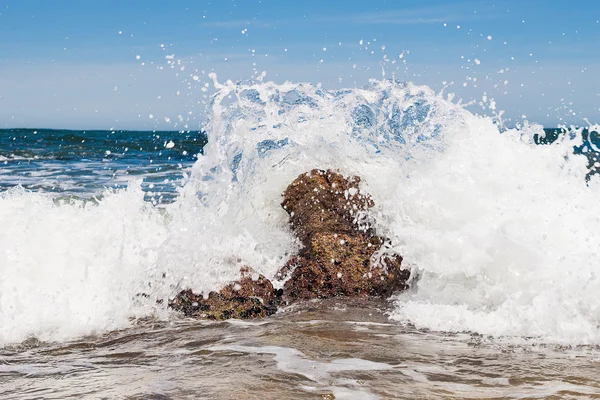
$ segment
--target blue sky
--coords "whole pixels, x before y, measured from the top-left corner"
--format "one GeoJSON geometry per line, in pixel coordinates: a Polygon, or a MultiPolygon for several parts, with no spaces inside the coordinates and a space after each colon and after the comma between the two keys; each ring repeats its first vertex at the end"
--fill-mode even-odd
{"type": "Polygon", "coordinates": [[[484,112],[477,105],[484,94],[495,99],[511,125],[526,119],[549,126],[600,121],[600,2],[591,0],[415,1],[331,1],[221,0],[213,1],[103,0],[1,0],[0,5],[0,127],[111,128],[134,129],[181,129],[180,115],[192,130],[199,128],[203,118],[207,72],[216,72],[220,79],[247,79],[265,70],[268,79],[280,82],[287,80],[321,83],[327,88],[363,86],[370,78],[382,78],[381,65],[385,55],[387,74],[438,90],[452,82],[446,92],[453,92],[465,102],[474,101],[473,112],[484,112]]]}

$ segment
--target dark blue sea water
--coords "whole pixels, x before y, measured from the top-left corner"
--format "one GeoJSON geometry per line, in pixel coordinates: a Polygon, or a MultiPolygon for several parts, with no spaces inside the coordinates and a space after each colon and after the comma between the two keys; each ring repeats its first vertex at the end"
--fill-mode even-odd
{"type": "Polygon", "coordinates": [[[69,197],[88,198],[101,195],[107,189],[116,189],[125,187],[131,179],[143,179],[142,186],[148,200],[155,203],[170,202],[177,194],[177,188],[183,184],[185,171],[194,163],[206,143],[206,135],[200,131],[165,132],[153,131],[108,131],[88,130],[82,131],[39,129],[0,129],[0,192],[19,185],[31,191],[50,192],[59,197],[69,197]]]}

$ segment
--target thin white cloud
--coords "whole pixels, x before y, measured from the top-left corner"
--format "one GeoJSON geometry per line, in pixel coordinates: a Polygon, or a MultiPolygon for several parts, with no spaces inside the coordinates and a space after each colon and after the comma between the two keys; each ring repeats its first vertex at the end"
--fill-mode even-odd
{"type": "Polygon", "coordinates": [[[445,22],[469,21],[490,19],[499,17],[499,13],[477,12],[477,8],[481,7],[479,3],[466,2],[466,3],[407,9],[385,10],[386,11],[320,17],[318,21],[331,23],[336,22],[341,22],[351,24],[394,24],[398,25],[421,24],[429,24],[445,22]]]}
{"type": "Polygon", "coordinates": [[[433,24],[447,22],[464,22],[499,18],[501,14],[482,11],[477,12],[477,8],[481,7],[480,3],[466,2],[457,4],[407,9],[400,9],[340,15],[319,15],[297,18],[289,18],[267,21],[254,19],[250,20],[212,21],[201,24],[207,27],[235,28],[251,26],[268,28],[276,25],[311,22],[326,23],[335,23],[371,25],[387,24],[400,25],[423,24],[433,24]]]}
{"type": "Polygon", "coordinates": [[[217,21],[212,21],[202,22],[201,26],[205,27],[228,28],[240,28],[259,25],[268,26],[268,25],[265,21],[261,21],[254,19],[250,20],[239,20],[217,21]]]}

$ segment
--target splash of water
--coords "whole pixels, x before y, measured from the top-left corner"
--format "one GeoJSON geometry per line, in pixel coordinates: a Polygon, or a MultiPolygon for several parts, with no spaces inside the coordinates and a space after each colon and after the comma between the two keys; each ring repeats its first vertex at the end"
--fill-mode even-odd
{"type": "Polygon", "coordinates": [[[109,192],[96,206],[79,200],[58,206],[48,195],[26,192],[22,189],[11,189],[0,197],[0,239],[3,247],[0,258],[0,344],[12,343],[34,336],[42,340],[60,340],[122,327],[128,324],[128,318],[148,314],[148,309],[136,299],[135,295],[146,289],[144,275],[151,274],[155,265],[155,259],[166,233],[162,217],[148,203],[143,201],[144,194],[138,183],[119,193],[109,192]]]}
{"type": "Polygon", "coordinates": [[[378,231],[391,238],[410,265],[421,273],[417,287],[397,298],[391,318],[426,328],[451,331],[471,331],[497,336],[534,337],[547,342],[600,343],[599,254],[600,219],[596,215],[600,200],[600,186],[594,177],[586,184],[587,158],[573,155],[573,141],[566,138],[547,146],[536,146],[533,137],[543,132],[541,126],[531,125],[501,132],[491,119],[475,116],[425,87],[388,81],[372,81],[367,88],[330,91],[308,84],[257,82],[219,84],[213,76],[218,91],[212,99],[205,128],[210,140],[175,203],[165,206],[165,215],[144,203],[136,186],[108,196],[96,206],[71,204],[57,206],[38,194],[13,191],[0,197],[0,224],[10,227],[3,236],[2,271],[0,341],[17,341],[32,333],[44,339],[58,339],[127,325],[127,318],[165,310],[135,296],[141,292],[163,299],[186,287],[207,291],[234,277],[242,264],[270,277],[299,246],[287,227],[287,216],[280,206],[282,191],[300,173],[315,168],[329,168],[363,177],[363,187],[374,197],[378,231]]]}

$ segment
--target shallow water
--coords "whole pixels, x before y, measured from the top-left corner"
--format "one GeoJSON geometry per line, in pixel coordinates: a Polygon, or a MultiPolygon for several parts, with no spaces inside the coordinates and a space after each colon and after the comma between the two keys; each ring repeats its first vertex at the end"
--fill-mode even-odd
{"type": "Polygon", "coordinates": [[[49,344],[32,341],[0,351],[0,397],[4,399],[56,399],[75,398],[98,399],[352,399],[484,398],[505,399],[550,398],[600,398],[600,349],[593,347],[555,347],[502,344],[501,339],[492,339],[473,334],[445,334],[416,329],[389,321],[386,315],[387,305],[383,302],[339,300],[313,302],[289,308],[270,318],[258,321],[200,322],[173,317],[169,322],[142,321],[132,328],[70,342],[49,344]]]}

